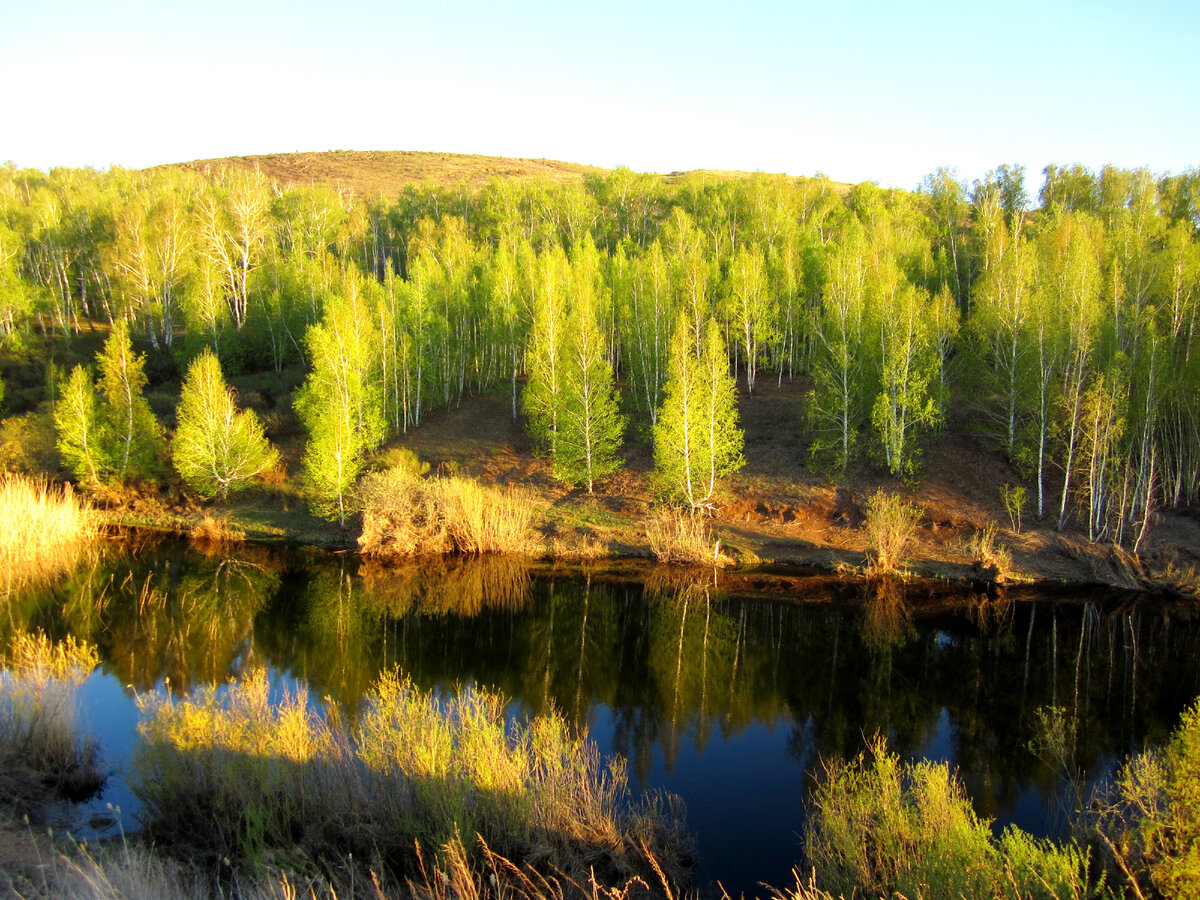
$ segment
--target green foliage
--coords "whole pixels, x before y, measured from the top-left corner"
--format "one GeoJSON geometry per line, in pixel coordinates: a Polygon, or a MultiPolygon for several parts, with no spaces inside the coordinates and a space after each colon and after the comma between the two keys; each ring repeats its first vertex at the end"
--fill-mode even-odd
{"type": "Polygon", "coordinates": [[[82,365],[74,368],[56,403],[54,416],[58,448],[64,462],[77,478],[92,486],[116,483],[128,477],[148,477],[156,473],[162,444],[162,430],[142,393],[145,383],[144,358],[132,352],[127,325],[122,322],[115,326],[98,359],[101,374],[100,393],[82,365]]]}
{"type": "Polygon", "coordinates": [[[118,481],[130,477],[149,477],[157,471],[159,455],[163,447],[162,429],[143,395],[146,379],[144,372],[145,356],[133,352],[127,323],[122,320],[117,322],[98,359],[100,374],[100,389],[103,400],[102,413],[108,428],[102,431],[110,445],[107,449],[111,455],[114,476],[118,481]]]}
{"type": "Polygon", "coordinates": [[[1024,486],[1013,485],[1007,482],[1001,487],[1001,499],[1006,512],[1009,516],[1013,531],[1019,534],[1021,530],[1021,520],[1026,501],[1026,490],[1024,486]]]}
{"type": "Polygon", "coordinates": [[[1166,898],[1185,898],[1200,895],[1200,710],[1200,703],[1196,703],[1186,711],[1166,748],[1138,753],[1121,768],[1110,796],[1100,805],[1098,830],[1109,853],[1109,860],[1136,888],[1141,896],[1160,896],[1166,898]]]}
{"type": "Polygon", "coordinates": [[[380,384],[373,378],[376,361],[377,335],[361,303],[356,279],[347,279],[345,294],[331,299],[320,322],[311,326],[306,335],[306,345],[314,367],[296,397],[296,409],[309,433],[304,460],[305,480],[312,509],[319,515],[338,519],[344,526],[347,514],[347,495],[363,469],[365,453],[382,441],[384,430],[380,384]]]}
{"type": "Polygon", "coordinates": [[[672,341],[665,395],[654,430],[655,475],[671,496],[684,500],[694,509],[711,504],[719,478],[737,471],[744,465],[744,435],[737,423],[736,384],[729,371],[719,326],[710,318],[698,353],[690,319],[684,312],[680,316],[672,341]]]}
{"type": "Polygon", "coordinates": [[[921,898],[1014,898],[1083,898],[1103,895],[1103,885],[1089,879],[1089,853],[1073,841],[1060,844],[1036,839],[1012,827],[996,840],[988,823],[974,813],[963,788],[945,764],[928,762],[904,763],[877,737],[854,761],[827,763],[813,798],[813,810],[805,829],[804,848],[807,861],[814,867],[816,885],[834,895],[921,898]]]}
{"type": "Polygon", "coordinates": [[[270,445],[254,412],[250,410],[238,410],[233,393],[226,384],[216,355],[207,349],[190,364],[182,390],[177,416],[178,423],[171,449],[174,466],[189,486],[204,496],[219,496],[223,501],[232,492],[248,486],[250,480],[278,465],[279,455],[270,445]]]}

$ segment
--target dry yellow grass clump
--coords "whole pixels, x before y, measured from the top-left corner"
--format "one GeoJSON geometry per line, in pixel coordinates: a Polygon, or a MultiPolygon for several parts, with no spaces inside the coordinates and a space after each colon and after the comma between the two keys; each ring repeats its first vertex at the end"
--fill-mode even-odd
{"type": "Polygon", "coordinates": [[[733,560],[729,555],[722,553],[720,541],[712,533],[702,514],[675,509],[647,520],[645,527],[646,536],[653,554],[662,563],[723,567],[732,564],[733,560]]]}
{"type": "Polygon", "coordinates": [[[12,637],[0,671],[0,798],[20,807],[35,802],[43,793],[57,793],[70,798],[86,795],[103,784],[96,745],[83,737],[78,720],[77,689],[98,664],[96,647],[70,638],[57,644],[40,632],[35,635],[20,633],[12,637]]]}
{"type": "Polygon", "coordinates": [[[43,480],[5,473],[0,479],[0,594],[7,596],[13,591],[27,585],[51,579],[75,567],[83,552],[95,545],[100,535],[98,517],[89,504],[74,494],[69,485],[56,487],[43,480]]]}
{"type": "Polygon", "coordinates": [[[501,553],[531,556],[543,551],[532,527],[534,509],[530,496],[519,490],[485,486],[472,479],[454,477],[426,479],[414,474],[408,467],[397,467],[366,476],[358,489],[358,501],[362,511],[362,531],[358,543],[363,554],[386,559],[451,553],[476,554],[501,553]]]}

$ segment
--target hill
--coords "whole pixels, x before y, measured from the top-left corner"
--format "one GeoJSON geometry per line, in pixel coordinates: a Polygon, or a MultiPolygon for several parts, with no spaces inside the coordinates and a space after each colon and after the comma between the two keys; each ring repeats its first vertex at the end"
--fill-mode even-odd
{"type": "Polygon", "coordinates": [[[608,169],[543,159],[521,159],[465,154],[407,151],[339,151],[287,153],[200,160],[174,165],[184,170],[206,172],[226,167],[254,168],[283,185],[293,184],[322,183],[363,196],[393,198],[406,186],[431,181],[444,185],[465,183],[478,188],[494,177],[524,179],[544,178],[556,182],[580,181],[588,174],[605,174],[608,169]]]}
{"type": "MultiPolygon", "coordinates": [[[[255,169],[282,185],[325,184],[364,197],[393,199],[408,185],[432,182],[444,186],[465,184],[477,189],[493,178],[544,179],[557,183],[581,181],[588,175],[606,175],[610,169],[545,159],[513,158],[467,154],[411,151],[337,151],[284,153],[199,160],[176,164],[168,167],[205,173],[227,167],[255,169]]],[[[690,174],[719,179],[749,178],[754,173],[722,170],[698,170],[693,173],[676,171],[662,176],[663,183],[673,183],[690,174]]],[[[852,185],[834,182],[834,188],[841,196],[849,191],[852,185]]]]}

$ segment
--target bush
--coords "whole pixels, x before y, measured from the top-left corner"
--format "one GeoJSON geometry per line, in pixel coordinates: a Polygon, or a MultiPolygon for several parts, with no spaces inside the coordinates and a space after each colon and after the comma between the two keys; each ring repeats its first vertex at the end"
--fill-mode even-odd
{"type": "Polygon", "coordinates": [[[1165,748],[1137,754],[1122,767],[1110,794],[1098,802],[1098,831],[1115,874],[1124,877],[1141,896],[1185,898],[1200,896],[1200,701],[1184,713],[1181,723],[1165,748]]]}
{"type": "Polygon", "coordinates": [[[946,765],[932,762],[902,763],[878,737],[852,763],[828,762],[813,799],[813,810],[805,830],[803,847],[816,876],[808,888],[798,882],[795,897],[818,896],[822,890],[834,895],[875,897],[936,898],[1077,898],[1094,896],[1103,888],[1088,878],[1089,854],[1072,841],[1061,845],[1035,838],[1009,827],[998,840],[992,837],[991,824],[975,815],[962,787],[946,765]]]}
{"type": "Polygon", "coordinates": [[[904,556],[922,512],[919,508],[902,500],[899,496],[879,490],[866,503],[864,525],[867,541],[867,569],[874,574],[887,574],[897,572],[904,560],[904,556]]]}

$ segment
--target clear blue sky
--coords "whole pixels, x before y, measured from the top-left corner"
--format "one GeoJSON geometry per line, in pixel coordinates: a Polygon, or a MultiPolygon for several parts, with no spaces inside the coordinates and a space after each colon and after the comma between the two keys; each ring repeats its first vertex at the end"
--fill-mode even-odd
{"type": "Polygon", "coordinates": [[[612,2],[585,6],[565,0],[275,2],[226,0],[179,4],[157,0],[0,0],[0,83],[5,84],[0,156],[24,167],[146,165],[220,156],[331,149],[427,150],[546,158],[647,171],[723,168],[806,174],[910,188],[938,166],[954,166],[967,181],[1004,162],[1024,164],[1035,195],[1046,163],[1135,166],[1175,172],[1200,164],[1200,2],[1183,2],[871,2],[612,2]]]}

